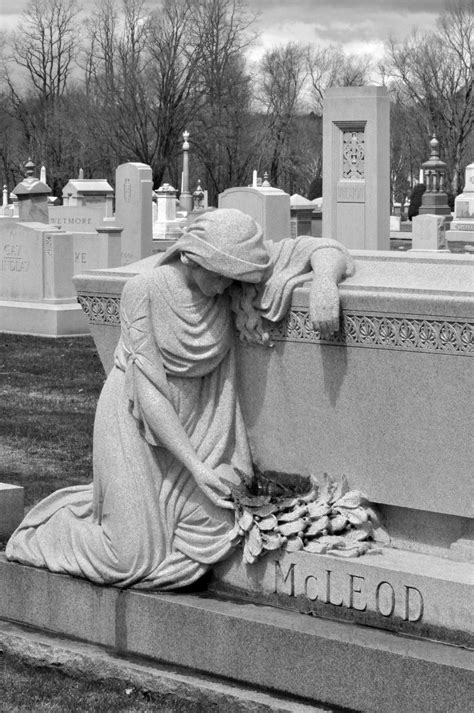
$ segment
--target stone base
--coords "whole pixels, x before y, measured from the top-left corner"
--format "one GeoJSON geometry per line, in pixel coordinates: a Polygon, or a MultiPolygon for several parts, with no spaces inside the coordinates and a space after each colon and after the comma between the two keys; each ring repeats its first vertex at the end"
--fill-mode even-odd
{"type": "Polygon", "coordinates": [[[0,332],[19,334],[28,334],[38,336],[56,337],[67,336],[86,336],[90,334],[88,321],[79,304],[75,301],[60,303],[19,302],[0,300],[0,332]]]}
{"type": "Polygon", "coordinates": [[[163,238],[157,239],[153,238],[152,243],[152,254],[155,254],[164,252],[175,243],[178,238],[181,234],[175,238],[163,238]]]}
{"type": "Polygon", "coordinates": [[[182,667],[197,674],[223,678],[237,686],[247,686],[284,696],[292,695],[306,701],[347,708],[353,711],[371,711],[379,713],[434,712],[464,713],[471,705],[469,686],[473,681],[472,654],[464,648],[426,640],[411,638],[354,624],[326,620],[276,608],[213,598],[205,591],[192,594],[154,593],[97,586],[82,580],[8,562],[2,554],[0,558],[0,619],[106,647],[123,656],[144,656],[151,662],[163,662],[172,667],[182,667]]]}
{"type": "MultiPolygon", "coordinates": [[[[162,703],[167,711],[175,702],[177,710],[224,711],[228,713],[338,713],[332,708],[321,708],[294,698],[271,695],[242,685],[238,686],[208,675],[204,676],[185,670],[139,659],[129,660],[107,649],[0,621],[0,647],[4,654],[20,660],[27,665],[50,669],[63,674],[89,681],[115,683],[123,690],[129,688],[156,694],[157,707],[162,703]]],[[[131,701],[129,710],[136,710],[131,701]]]]}
{"type": "Polygon", "coordinates": [[[457,253],[474,253],[474,231],[459,230],[453,229],[446,232],[446,241],[448,249],[452,252],[457,253]]]}
{"type": "Polygon", "coordinates": [[[21,522],[24,516],[24,487],[4,483],[0,483],[0,540],[7,540],[21,522]]]}
{"type": "Polygon", "coordinates": [[[406,551],[384,548],[379,552],[356,558],[343,558],[332,555],[316,555],[305,552],[270,554],[251,565],[244,564],[239,549],[227,560],[215,567],[210,589],[219,594],[230,594],[242,600],[269,604],[313,615],[370,626],[395,632],[474,648],[474,623],[472,619],[472,585],[474,581],[474,565],[406,551]]]}

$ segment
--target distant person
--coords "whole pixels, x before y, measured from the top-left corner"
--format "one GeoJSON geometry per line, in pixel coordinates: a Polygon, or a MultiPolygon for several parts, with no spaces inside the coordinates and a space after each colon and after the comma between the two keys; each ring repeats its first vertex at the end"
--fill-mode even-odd
{"type": "Polygon", "coordinates": [[[407,217],[409,221],[412,221],[412,218],[418,215],[422,202],[422,197],[425,191],[426,191],[426,187],[424,183],[419,183],[414,186],[411,194],[407,217]]]}

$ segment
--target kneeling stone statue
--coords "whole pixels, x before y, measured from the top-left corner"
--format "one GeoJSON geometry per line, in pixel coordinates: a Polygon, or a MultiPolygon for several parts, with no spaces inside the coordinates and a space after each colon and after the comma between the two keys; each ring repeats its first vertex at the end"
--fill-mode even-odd
{"type": "Polygon", "coordinates": [[[235,510],[228,483],[237,481],[236,471],[252,474],[252,460],[237,394],[234,339],[239,338],[265,346],[269,342],[265,324],[280,321],[288,311],[294,288],[311,278],[310,311],[312,322],[323,338],[339,330],[338,281],[354,272],[351,257],[342,245],[333,240],[301,237],[275,243],[263,242],[262,230],[248,215],[234,209],[220,209],[200,215],[150,271],[127,280],[121,299],[121,335],[114,357],[114,364],[99,398],[94,427],[93,484],[60,489],[35,506],[10,538],[6,552],[8,559],[106,584],[164,590],[190,585],[235,548],[235,510]]]}

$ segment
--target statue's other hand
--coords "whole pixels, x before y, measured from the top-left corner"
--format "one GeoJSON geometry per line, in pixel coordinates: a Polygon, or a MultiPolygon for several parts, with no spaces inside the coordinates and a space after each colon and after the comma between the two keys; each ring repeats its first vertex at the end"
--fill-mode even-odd
{"type": "Polygon", "coordinates": [[[323,339],[328,339],[334,336],[339,330],[340,306],[340,301],[338,288],[336,282],[328,279],[324,280],[313,281],[310,292],[310,316],[314,327],[323,339]]]}
{"type": "Polygon", "coordinates": [[[212,501],[216,506],[227,509],[234,509],[233,503],[230,499],[230,492],[229,488],[219,481],[218,473],[203,463],[197,465],[193,473],[194,478],[198,486],[208,499],[212,501]]]}

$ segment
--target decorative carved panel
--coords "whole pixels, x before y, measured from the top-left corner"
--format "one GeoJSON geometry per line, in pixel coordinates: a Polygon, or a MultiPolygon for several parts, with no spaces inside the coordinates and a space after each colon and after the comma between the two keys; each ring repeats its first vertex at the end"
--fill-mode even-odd
{"type": "MultiPolygon", "coordinates": [[[[271,340],[275,342],[284,341],[312,343],[325,343],[342,346],[363,347],[458,355],[463,356],[474,356],[474,322],[465,322],[446,319],[439,319],[385,314],[353,313],[344,311],[341,321],[341,330],[332,338],[323,340],[313,327],[307,310],[292,311],[280,323],[273,325],[267,322],[271,340]]],[[[108,295],[90,295],[79,295],[78,299],[90,323],[120,326],[120,298],[108,295]]]]}
{"type": "Polygon", "coordinates": [[[318,332],[314,329],[307,311],[291,311],[284,320],[270,329],[270,337],[272,341],[285,341],[313,343],[323,342],[335,345],[449,354],[464,356],[474,355],[474,323],[448,320],[444,319],[435,320],[430,317],[404,317],[397,315],[380,315],[343,312],[340,332],[329,340],[321,339],[318,332]]]}
{"type": "Polygon", "coordinates": [[[364,179],[365,165],[365,133],[363,129],[343,130],[343,170],[342,177],[346,180],[360,180],[364,179]]]}
{"type": "Polygon", "coordinates": [[[88,319],[89,323],[94,324],[120,325],[120,298],[106,295],[79,295],[78,300],[82,308],[88,319]]]}

